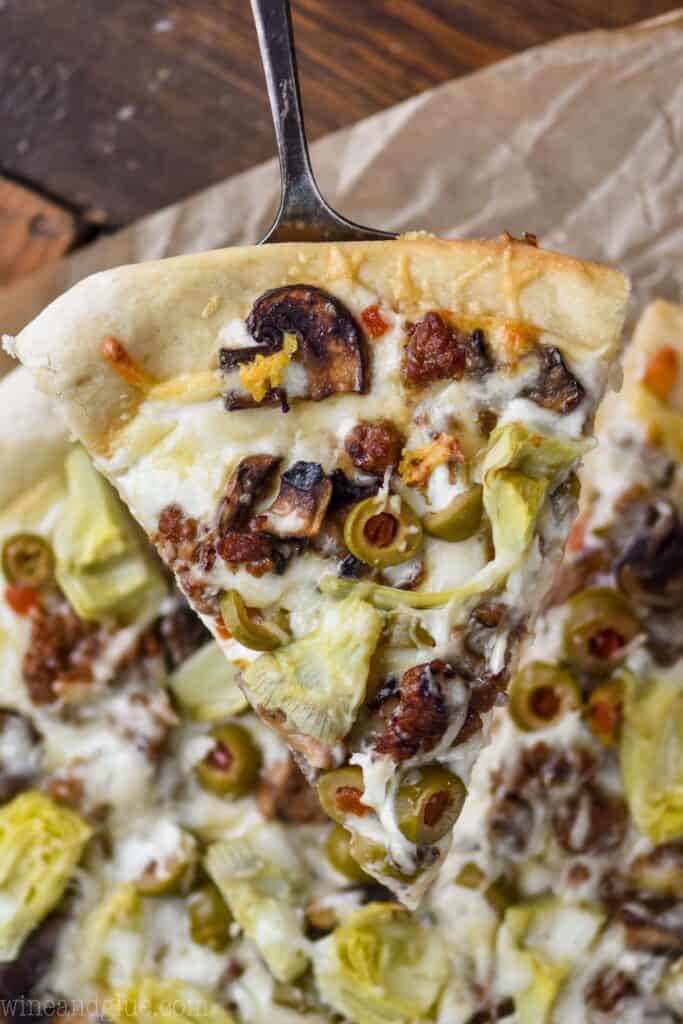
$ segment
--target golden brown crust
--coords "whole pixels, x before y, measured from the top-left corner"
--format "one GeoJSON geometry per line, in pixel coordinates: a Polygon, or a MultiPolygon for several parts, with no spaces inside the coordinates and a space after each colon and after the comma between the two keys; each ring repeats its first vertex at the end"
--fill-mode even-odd
{"type": "Polygon", "coordinates": [[[464,315],[488,315],[530,324],[565,341],[575,358],[596,353],[608,359],[615,354],[629,285],[619,272],[510,240],[459,242],[419,236],[388,242],[272,245],[229,249],[115,269],[86,279],[47,308],[17,339],[18,357],[36,373],[43,389],[64,399],[71,428],[90,446],[103,451],[111,425],[130,415],[138,400],[132,388],[102,360],[101,343],[108,335],[121,339],[132,359],[146,373],[159,380],[217,367],[220,328],[233,319],[245,319],[255,299],[271,287],[302,281],[335,292],[335,281],[354,282],[406,317],[436,307],[464,315]]]}

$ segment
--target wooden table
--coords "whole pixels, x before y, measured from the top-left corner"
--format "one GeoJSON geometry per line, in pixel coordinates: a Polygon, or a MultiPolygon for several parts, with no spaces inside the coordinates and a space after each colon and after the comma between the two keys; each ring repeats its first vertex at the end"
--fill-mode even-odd
{"type": "MultiPolygon", "coordinates": [[[[110,230],[274,155],[274,141],[248,0],[0,0],[0,284],[14,280],[104,230],[110,230]]],[[[565,33],[622,26],[673,9],[672,0],[292,0],[308,130],[313,139],[433,86],[565,33]]]]}

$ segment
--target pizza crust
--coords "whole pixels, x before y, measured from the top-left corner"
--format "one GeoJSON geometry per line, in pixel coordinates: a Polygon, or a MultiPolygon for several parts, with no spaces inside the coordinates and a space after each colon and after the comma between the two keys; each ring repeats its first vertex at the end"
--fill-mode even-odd
{"type": "Polygon", "coordinates": [[[630,285],[619,272],[504,238],[494,241],[447,241],[429,237],[410,237],[390,242],[327,244],[288,244],[228,249],[119,268],[89,277],[53,303],[17,337],[16,348],[20,360],[37,374],[41,388],[65,402],[69,425],[86,444],[100,451],[106,446],[110,425],[137,401],[136,392],[104,363],[100,349],[103,339],[111,335],[123,341],[130,356],[149,374],[161,380],[216,367],[220,328],[236,318],[244,320],[255,299],[269,288],[300,281],[335,292],[335,281],[350,281],[378,296],[399,313],[441,308],[465,315],[484,315],[521,321],[562,340],[558,344],[577,361],[596,355],[607,360],[614,356],[630,285]]]}

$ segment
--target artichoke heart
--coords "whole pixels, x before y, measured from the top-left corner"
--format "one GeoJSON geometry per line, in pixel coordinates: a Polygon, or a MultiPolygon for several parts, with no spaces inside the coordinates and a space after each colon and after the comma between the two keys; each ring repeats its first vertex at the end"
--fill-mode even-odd
{"type": "Polygon", "coordinates": [[[137,950],[135,961],[141,956],[143,940],[141,929],[142,898],[134,883],[125,883],[115,887],[92,909],[83,922],[81,970],[86,981],[109,985],[113,980],[109,973],[115,974],[117,984],[131,980],[125,966],[118,957],[116,963],[112,963],[113,936],[120,942],[124,938],[128,939],[126,945],[137,950]]]}
{"type": "Polygon", "coordinates": [[[129,988],[115,991],[107,1000],[107,1015],[117,1024],[234,1024],[234,1018],[228,1011],[210,999],[202,990],[184,981],[165,978],[144,977],[129,988]]]}
{"type": "Polygon", "coordinates": [[[623,718],[620,745],[620,762],[622,779],[631,814],[637,827],[657,845],[683,837],[683,682],[680,667],[674,666],[668,670],[660,670],[650,678],[638,679],[628,671],[622,674],[624,686],[623,718]]]}
{"type": "Polygon", "coordinates": [[[55,530],[54,544],[57,563],[56,572],[57,580],[77,614],[85,620],[104,621],[112,618],[125,622],[143,618],[152,613],[166,594],[167,586],[132,521],[111,488],[97,472],[82,448],[76,448],[68,455],[65,463],[67,495],[62,514],[55,530]]]}
{"type": "Polygon", "coordinates": [[[605,921],[605,917],[594,907],[578,905],[564,905],[550,898],[509,907],[498,932],[496,953],[497,969],[502,987],[513,995],[519,1024],[544,1024],[552,1019],[552,1010],[561,989],[575,962],[588,954],[605,921]]]}
{"type": "Polygon", "coordinates": [[[91,833],[90,827],[74,813],[58,806],[39,792],[29,791],[18,796],[0,810],[0,963],[14,959],[26,937],[57,904],[70,880],[91,833]]]}
{"type": "Polygon", "coordinates": [[[248,707],[247,701],[238,685],[239,671],[225,656],[216,642],[211,642],[202,647],[176,669],[168,679],[168,686],[181,708],[197,721],[214,723],[242,712],[248,707]]]}
{"type": "Polygon", "coordinates": [[[330,936],[316,945],[314,963],[316,981],[323,999],[342,1016],[359,1024],[409,1024],[430,1019],[449,974],[449,966],[442,943],[435,931],[427,929],[407,910],[391,903],[370,903],[348,916],[330,936]]]}
{"type": "Polygon", "coordinates": [[[383,624],[382,616],[371,604],[352,595],[348,600],[337,604],[331,603],[324,606],[318,629],[270,654],[264,655],[250,664],[243,673],[253,704],[285,716],[287,727],[327,745],[334,745],[348,733],[365,696],[370,660],[378,643],[383,624]]]}
{"type": "Polygon", "coordinates": [[[283,982],[291,981],[305,970],[308,962],[302,921],[296,909],[306,893],[308,876],[305,866],[290,845],[283,829],[277,824],[259,826],[246,834],[213,843],[207,851],[205,866],[237,922],[256,946],[276,979],[283,982]]]}

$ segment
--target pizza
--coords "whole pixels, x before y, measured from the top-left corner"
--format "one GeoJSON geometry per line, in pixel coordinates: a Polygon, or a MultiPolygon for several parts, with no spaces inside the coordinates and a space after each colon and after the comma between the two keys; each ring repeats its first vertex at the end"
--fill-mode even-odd
{"type": "Polygon", "coordinates": [[[537,607],[553,576],[575,508],[577,463],[590,447],[591,423],[618,345],[628,284],[618,272],[541,250],[528,241],[452,242],[414,235],[394,242],[266,246],[196,255],[98,274],[59,299],[17,338],[16,351],[46,391],[60,399],[70,427],[127,504],[238,673],[241,688],[262,720],[284,739],[317,789],[327,813],[350,830],[354,855],[363,868],[414,907],[438,868],[466,795],[468,779],[537,607]]]}

